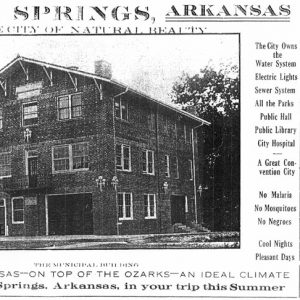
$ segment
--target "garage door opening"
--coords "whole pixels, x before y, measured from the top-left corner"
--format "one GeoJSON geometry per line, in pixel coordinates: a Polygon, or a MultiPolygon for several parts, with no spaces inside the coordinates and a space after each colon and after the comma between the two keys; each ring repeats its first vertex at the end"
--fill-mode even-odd
{"type": "Polygon", "coordinates": [[[90,194],[70,194],[66,195],[58,195],[48,196],[48,229],[49,235],[86,235],[93,234],[93,230],[92,195],[90,194]]]}

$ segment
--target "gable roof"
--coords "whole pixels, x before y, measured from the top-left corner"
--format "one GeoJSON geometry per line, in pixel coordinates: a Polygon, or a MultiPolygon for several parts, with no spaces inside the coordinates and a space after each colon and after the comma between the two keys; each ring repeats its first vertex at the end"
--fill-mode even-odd
{"type": "Polygon", "coordinates": [[[21,56],[18,56],[1,69],[0,70],[0,76],[6,77],[9,73],[18,62],[25,62],[35,64],[44,67],[58,70],[74,74],[74,75],[78,75],[106,82],[118,87],[123,88],[128,92],[129,91],[139,96],[147,99],[155,103],[180,114],[193,120],[201,123],[206,125],[210,125],[210,122],[207,121],[192,114],[177,108],[159,100],[155,99],[148,95],[144,93],[130,87],[122,83],[112,79],[105,78],[96,74],[80,70],[74,69],[69,68],[64,66],[58,65],[21,56]]]}

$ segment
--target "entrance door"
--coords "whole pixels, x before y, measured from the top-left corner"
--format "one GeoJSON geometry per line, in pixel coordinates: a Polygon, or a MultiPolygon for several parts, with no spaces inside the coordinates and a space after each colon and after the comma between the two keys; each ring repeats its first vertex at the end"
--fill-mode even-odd
{"type": "Polygon", "coordinates": [[[176,223],[186,224],[185,211],[185,196],[173,196],[175,195],[171,196],[171,219],[172,225],[176,223]]]}
{"type": "Polygon", "coordinates": [[[38,161],[37,157],[28,157],[28,169],[29,183],[29,187],[33,187],[31,188],[37,187],[37,173],[38,161]]]}
{"type": "Polygon", "coordinates": [[[49,235],[84,235],[93,234],[93,225],[92,202],[92,194],[71,194],[73,195],[68,195],[48,196],[48,209],[49,235]]]}
{"type": "Polygon", "coordinates": [[[2,198],[0,198],[0,236],[4,236],[5,235],[6,221],[6,200],[2,198]]]}

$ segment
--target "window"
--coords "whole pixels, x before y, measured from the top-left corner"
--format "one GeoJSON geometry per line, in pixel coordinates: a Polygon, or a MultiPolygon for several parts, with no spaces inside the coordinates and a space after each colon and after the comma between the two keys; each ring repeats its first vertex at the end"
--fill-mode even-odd
{"type": "Polygon", "coordinates": [[[154,152],[150,150],[143,150],[142,153],[142,167],[143,173],[148,174],[154,175],[154,152]]]}
{"type": "Polygon", "coordinates": [[[125,145],[121,144],[116,144],[116,166],[117,170],[127,171],[131,171],[131,157],[130,146],[125,145]]]}
{"type": "Polygon", "coordinates": [[[194,175],[193,172],[194,172],[193,168],[193,164],[192,160],[189,159],[189,179],[192,180],[193,180],[194,175]]]}
{"type": "Polygon", "coordinates": [[[11,176],[11,153],[0,153],[0,178],[9,177],[11,176]]]}
{"type": "Polygon", "coordinates": [[[192,133],[190,127],[188,127],[188,126],[184,124],[184,138],[186,143],[191,143],[192,138],[192,134],[190,133],[192,133]]]}
{"type": "Polygon", "coordinates": [[[12,198],[12,222],[13,224],[24,223],[24,199],[23,197],[19,197],[17,198],[12,198]]]}
{"type": "Polygon", "coordinates": [[[144,197],[144,213],[145,219],[152,219],[156,218],[156,202],[155,195],[153,194],[145,194],[144,197]]]}
{"type": "Polygon", "coordinates": [[[168,119],[167,115],[163,115],[163,121],[162,119],[163,125],[163,129],[166,133],[168,130],[168,119]]]}
{"type": "Polygon", "coordinates": [[[78,144],[67,145],[53,146],[53,172],[73,171],[80,170],[86,170],[89,168],[88,153],[88,143],[76,143],[78,144]]]}
{"type": "Polygon", "coordinates": [[[58,119],[61,120],[65,120],[69,119],[78,118],[82,116],[82,95],[80,94],[75,94],[73,95],[67,95],[58,97],[58,119]]]}
{"type": "Polygon", "coordinates": [[[0,130],[3,129],[3,110],[4,109],[0,108],[0,130]]]}
{"type": "Polygon", "coordinates": [[[116,118],[117,118],[128,121],[128,105],[127,100],[126,100],[121,97],[117,98],[119,99],[115,99],[115,114],[116,118]]]}
{"type": "Polygon", "coordinates": [[[118,193],[118,214],[119,220],[132,220],[133,218],[133,213],[132,198],[132,194],[130,193],[118,193]]]}
{"type": "Polygon", "coordinates": [[[174,160],[175,164],[175,178],[178,179],[179,179],[179,170],[178,159],[176,156],[174,160]]]}
{"type": "Polygon", "coordinates": [[[154,131],[156,130],[156,117],[154,112],[152,110],[148,116],[148,126],[149,130],[154,131]]]}
{"type": "Polygon", "coordinates": [[[72,160],[73,170],[82,169],[87,169],[89,168],[88,155],[88,147],[87,143],[80,143],[78,144],[73,144],[72,147],[72,160]]]}
{"type": "Polygon", "coordinates": [[[170,177],[170,162],[169,155],[165,155],[165,175],[166,177],[170,177]]]}
{"type": "Polygon", "coordinates": [[[27,126],[34,125],[38,123],[38,107],[37,102],[31,102],[33,103],[29,103],[23,104],[23,126],[27,126]]]}
{"type": "Polygon", "coordinates": [[[189,143],[189,145],[192,141],[192,131],[190,127],[187,127],[187,143],[189,143]]]}

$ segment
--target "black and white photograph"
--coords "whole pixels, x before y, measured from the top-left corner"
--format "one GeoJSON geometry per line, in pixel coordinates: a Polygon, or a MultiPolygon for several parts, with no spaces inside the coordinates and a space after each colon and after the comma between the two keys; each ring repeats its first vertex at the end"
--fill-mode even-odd
{"type": "Polygon", "coordinates": [[[0,249],[150,249],[191,249],[240,248],[240,49],[239,34],[203,34],[199,35],[117,36],[36,36],[1,37],[0,84],[0,249]]]}

